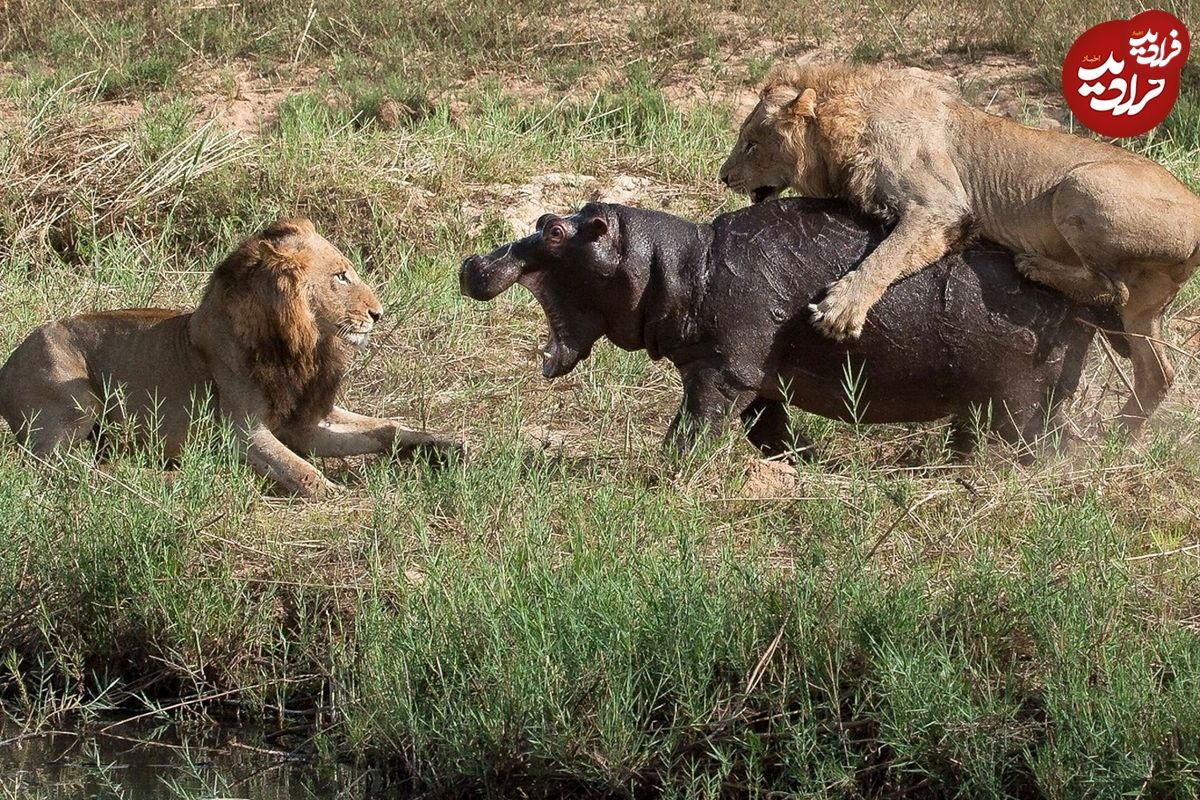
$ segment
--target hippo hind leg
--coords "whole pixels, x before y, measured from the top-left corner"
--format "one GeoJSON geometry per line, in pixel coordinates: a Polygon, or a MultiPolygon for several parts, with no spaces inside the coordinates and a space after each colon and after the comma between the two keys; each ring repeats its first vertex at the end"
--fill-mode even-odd
{"type": "Polygon", "coordinates": [[[1039,454],[1046,451],[1057,452],[1061,445],[1061,435],[1065,426],[1065,419],[1061,412],[1062,403],[1071,394],[1051,391],[1034,403],[1005,404],[992,417],[992,432],[1015,449],[1019,463],[1026,465],[1031,464],[1039,454]]]}
{"type": "Polygon", "coordinates": [[[981,437],[990,434],[1014,448],[1019,462],[1026,465],[1031,464],[1036,455],[1037,446],[1047,427],[1044,406],[1040,403],[1012,403],[998,402],[987,406],[975,405],[951,419],[948,446],[956,461],[963,461],[977,451],[981,437]]]}
{"type": "Polygon", "coordinates": [[[1039,440],[1046,429],[1046,417],[1042,404],[1038,403],[1030,407],[1003,404],[993,412],[992,430],[995,435],[1014,449],[1018,462],[1023,465],[1032,464],[1036,457],[1039,440]]]}
{"type": "Polygon", "coordinates": [[[979,438],[983,423],[977,414],[965,413],[956,416],[952,419],[947,444],[956,461],[964,460],[975,452],[978,448],[979,438]]]}
{"type": "Polygon", "coordinates": [[[789,424],[786,407],[783,402],[761,398],[756,399],[742,412],[741,417],[748,440],[768,458],[785,456],[792,460],[800,459],[807,460],[812,458],[811,441],[794,431],[789,424]]]}
{"type": "MultiPolygon", "coordinates": [[[[993,421],[998,435],[1018,448],[1018,453],[1023,463],[1030,463],[1039,451],[1061,452],[1066,444],[1065,430],[1067,421],[1063,413],[1063,404],[1074,395],[1078,387],[1092,338],[1090,330],[1073,336],[1064,353],[1060,372],[1051,387],[1042,389],[1032,399],[1027,391],[1016,399],[1004,404],[1005,409],[1019,409],[1012,413],[1005,413],[993,421]]],[[[1110,339],[1117,350],[1124,337],[1114,332],[1110,339]]],[[[1105,318],[1102,312],[1098,318],[1105,318]]]]}

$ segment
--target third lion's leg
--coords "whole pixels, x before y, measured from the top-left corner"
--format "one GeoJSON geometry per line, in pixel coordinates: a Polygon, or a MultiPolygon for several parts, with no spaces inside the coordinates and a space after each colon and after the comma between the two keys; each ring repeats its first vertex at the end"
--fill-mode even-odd
{"type": "Polygon", "coordinates": [[[1122,312],[1123,323],[1129,339],[1134,373],[1134,394],[1121,410],[1121,421],[1129,436],[1136,441],[1143,433],[1147,420],[1160,404],[1174,380],[1174,369],[1168,358],[1163,336],[1161,311],[1128,309],[1122,312]]]}

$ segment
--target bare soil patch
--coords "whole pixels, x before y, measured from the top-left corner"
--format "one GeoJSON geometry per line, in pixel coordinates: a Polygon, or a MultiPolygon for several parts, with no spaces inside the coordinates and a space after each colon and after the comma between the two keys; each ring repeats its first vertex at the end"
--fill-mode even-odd
{"type": "Polygon", "coordinates": [[[249,62],[239,61],[220,69],[205,72],[197,79],[194,91],[198,117],[204,120],[216,118],[226,127],[249,136],[257,136],[261,131],[277,122],[280,106],[290,96],[298,92],[309,91],[316,87],[320,72],[316,67],[301,68],[295,76],[286,81],[276,78],[263,77],[249,62]]]}
{"type": "Polygon", "coordinates": [[[781,461],[759,459],[755,459],[749,462],[742,488],[743,496],[754,499],[767,499],[794,495],[798,478],[796,469],[790,465],[781,461]]]}
{"type": "Polygon", "coordinates": [[[549,173],[537,176],[523,184],[495,184],[484,187],[463,202],[462,210],[473,235],[482,231],[488,220],[498,213],[516,237],[531,233],[538,218],[549,211],[569,213],[588,201],[639,205],[654,204],[656,199],[666,196],[667,188],[648,178],[624,174],[602,177],[573,173],[549,173]]]}

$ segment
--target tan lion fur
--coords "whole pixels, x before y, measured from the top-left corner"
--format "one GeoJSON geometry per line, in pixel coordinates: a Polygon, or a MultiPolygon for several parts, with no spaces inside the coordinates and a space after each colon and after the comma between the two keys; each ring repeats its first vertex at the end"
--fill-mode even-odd
{"type": "Polygon", "coordinates": [[[881,67],[811,64],[779,66],[768,75],[756,107],[747,117],[719,176],[730,188],[762,201],[789,187],[803,195],[840,197],[896,225],[889,235],[858,268],[835,283],[813,309],[816,327],[838,340],[858,337],[871,307],[891,283],[932,263],[973,233],[986,236],[1015,250],[1022,273],[1084,302],[1118,307],[1134,365],[1134,393],[1122,411],[1122,422],[1135,437],[1164,396],[1175,375],[1162,340],[1162,314],[1200,263],[1200,200],[1159,164],[1110,144],[1064,133],[1040,130],[972,108],[942,86],[905,72],[881,67]]]}
{"type": "Polygon", "coordinates": [[[281,220],[242,242],[214,271],[199,307],[191,313],[160,309],[130,309],[81,315],[45,324],[30,334],[0,369],[0,413],[24,444],[39,454],[85,437],[107,424],[129,422],[134,435],[160,442],[168,459],[178,457],[197,413],[217,412],[233,426],[247,462],[287,491],[313,497],[331,485],[298,452],[325,457],[390,452],[395,448],[452,447],[448,439],[405,429],[394,421],[352,414],[334,404],[354,344],[363,345],[383,311],[374,294],[358,277],[349,261],[303,219],[281,220]]]}
{"type": "MultiPolygon", "coordinates": [[[[319,269],[321,252],[306,244],[317,234],[308,220],[282,220],[264,230],[261,236],[243,243],[214,270],[200,310],[215,305],[229,321],[233,337],[241,347],[247,369],[268,400],[272,425],[295,425],[315,422],[329,412],[347,365],[351,346],[340,336],[321,336],[311,304],[304,299],[304,278],[319,269]]],[[[356,299],[363,307],[357,311],[360,318],[369,317],[369,308],[378,308],[378,302],[366,287],[360,283],[356,299]]]]}

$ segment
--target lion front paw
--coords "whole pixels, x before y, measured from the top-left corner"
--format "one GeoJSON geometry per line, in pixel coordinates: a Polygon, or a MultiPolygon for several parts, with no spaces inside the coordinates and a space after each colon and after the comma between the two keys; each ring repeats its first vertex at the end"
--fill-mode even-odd
{"type": "Polygon", "coordinates": [[[814,326],[823,334],[837,341],[854,340],[860,338],[872,300],[865,297],[857,285],[854,277],[855,273],[851,273],[833,284],[820,302],[809,306],[814,326]]]}
{"type": "Polygon", "coordinates": [[[319,501],[333,496],[344,491],[344,488],[328,479],[314,468],[299,473],[285,474],[277,478],[273,493],[281,495],[290,496],[310,501],[319,501]]]}
{"type": "Polygon", "coordinates": [[[320,490],[312,499],[328,499],[349,493],[349,489],[342,485],[324,478],[320,490]]]}
{"type": "Polygon", "coordinates": [[[412,432],[396,450],[396,455],[401,458],[422,457],[436,465],[443,466],[467,460],[469,453],[466,443],[438,433],[420,432],[412,432]]]}

